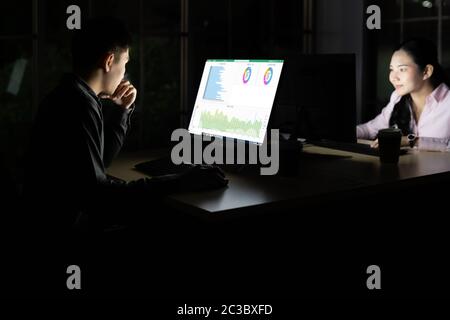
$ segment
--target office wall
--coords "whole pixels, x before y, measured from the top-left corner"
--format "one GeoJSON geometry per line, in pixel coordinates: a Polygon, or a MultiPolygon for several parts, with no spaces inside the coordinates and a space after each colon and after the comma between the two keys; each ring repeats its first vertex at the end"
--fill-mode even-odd
{"type": "Polygon", "coordinates": [[[362,109],[364,105],[364,86],[365,82],[363,65],[364,57],[364,45],[365,11],[364,1],[358,0],[315,0],[315,6],[316,19],[315,26],[315,49],[316,53],[354,53],[356,56],[356,68],[357,96],[356,100],[357,108],[357,122],[361,122],[362,109]]]}
{"type": "Polygon", "coordinates": [[[137,108],[132,119],[132,126],[125,147],[131,149],[159,146],[170,139],[170,134],[179,124],[179,120],[180,18],[180,0],[130,0],[125,2],[118,0],[62,0],[58,1],[44,0],[19,0],[5,3],[4,9],[0,13],[0,151],[6,167],[19,182],[23,180],[24,159],[32,126],[32,122],[40,101],[55,87],[64,73],[71,70],[70,44],[72,33],[66,26],[67,15],[66,10],[69,5],[80,6],[82,22],[92,16],[107,15],[116,16],[125,22],[133,35],[133,46],[130,52],[131,59],[127,66],[128,77],[138,89],[137,108]]]}
{"type": "Polygon", "coordinates": [[[297,0],[247,0],[243,1],[235,0],[222,1],[196,0],[189,2],[189,79],[187,84],[188,98],[185,113],[190,116],[195,100],[204,65],[206,59],[217,58],[241,58],[245,59],[252,58],[281,58],[286,55],[304,53],[303,38],[305,34],[303,27],[303,1],[297,0]]]}

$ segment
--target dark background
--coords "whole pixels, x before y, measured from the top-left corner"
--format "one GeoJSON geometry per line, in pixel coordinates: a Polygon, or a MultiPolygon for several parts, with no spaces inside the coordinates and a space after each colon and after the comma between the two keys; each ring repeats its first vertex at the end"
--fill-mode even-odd
{"type": "MultiPolygon", "coordinates": [[[[388,78],[388,65],[393,47],[403,39],[415,36],[425,36],[435,41],[438,46],[440,59],[445,67],[450,67],[449,25],[450,3],[446,0],[419,1],[411,0],[362,1],[358,0],[282,0],[225,0],[219,1],[197,0],[133,0],[123,1],[107,0],[61,1],[39,0],[18,0],[4,3],[0,12],[0,149],[5,165],[19,188],[22,182],[23,158],[33,118],[39,102],[57,83],[62,73],[70,70],[70,31],[66,27],[66,8],[72,4],[80,5],[82,19],[98,15],[113,15],[123,19],[134,34],[134,44],[128,69],[129,76],[139,90],[137,111],[133,119],[133,128],[124,148],[133,150],[167,145],[173,129],[187,126],[206,58],[262,58],[285,57],[298,54],[347,53],[356,54],[356,88],[357,122],[364,122],[374,117],[388,100],[392,90],[388,78]],[[368,15],[364,12],[369,4],[377,4],[381,7],[382,30],[368,30],[365,26],[368,15]],[[13,68],[19,58],[27,62],[18,92],[11,93],[7,90],[13,68]]],[[[281,112],[275,104],[274,112],[281,112]]]]}
{"type": "MultiPolygon", "coordinates": [[[[82,19],[99,15],[114,15],[124,20],[134,35],[134,44],[127,70],[130,79],[138,89],[137,109],[133,118],[133,126],[125,146],[126,151],[167,146],[173,129],[187,126],[205,61],[209,58],[280,58],[301,54],[354,54],[356,63],[355,77],[356,91],[357,122],[364,122],[374,117],[387,102],[392,91],[388,78],[389,63],[393,48],[402,40],[410,37],[423,36],[434,40],[438,47],[440,60],[446,69],[450,67],[450,0],[421,1],[417,0],[223,0],[126,0],[69,0],[58,1],[40,0],[16,0],[2,3],[0,14],[0,149],[2,173],[2,195],[13,202],[23,183],[23,163],[33,119],[40,101],[57,83],[64,72],[70,71],[70,55],[69,50],[71,31],[66,28],[66,8],[73,4],[80,5],[82,19]],[[367,30],[365,9],[371,4],[381,6],[382,30],[367,30]],[[12,70],[18,61],[26,62],[18,92],[8,92],[12,70]]],[[[274,112],[282,113],[281,106],[275,105],[274,112]]],[[[238,227],[244,234],[247,224],[238,227]]],[[[320,272],[326,273],[330,271],[325,267],[320,272]]]]}

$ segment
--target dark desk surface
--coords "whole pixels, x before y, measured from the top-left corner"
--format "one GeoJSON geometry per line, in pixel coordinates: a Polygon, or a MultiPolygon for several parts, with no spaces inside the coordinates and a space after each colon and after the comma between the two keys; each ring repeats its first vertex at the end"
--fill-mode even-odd
{"type": "MultiPolygon", "coordinates": [[[[169,197],[169,203],[177,208],[194,213],[214,214],[270,211],[301,206],[325,198],[372,188],[384,188],[401,184],[415,184],[450,177],[450,153],[427,152],[411,150],[405,155],[401,156],[398,165],[382,165],[377,157],[307,145],[304,149],[300,161],[297,175],[292,177],[251,175],[227,173],[230,185],[225,189],[201,192],[177,194],[169,197]]],[[[117,158],[107,173],[128,181],[145,176],[132,168],[136,164],[159,156],[162,151],[145,152],[122,154],[117,158]]]]}
{"type": "MultiPolygon", "coordinates": [[[[204,217],[210,223],[204,224],[202,219],[192,219],[176,215],[177,219],[169,219],[170,227],[164,228],[157,222],[152,230],[144,222],[141,239],[123,247],[128,251],[137,247],[138,253],[162,251],[161,258],[152,259],[150,264],[134,263],[131,274],[136,274],[136,266],[143,265],[146,273],[160,264],[152,261],[161,261],[160,283],[151,278],[151,288],[161,296],[161,291],[168,295],[182,292],[181,296],[234,298],[239,297],[273,298],[322,297],[374,297],[374,292],[369,292],[365,286],[367,266],[373,263],[388,271],[387,276],[382,275],[382,296],[422,298],[429,295],[448,295],[442,282],[448,269],[444,254],[448,242],[447,213],[429,200],[428,195],[445,199],[450,170],[450,153],[414,152],[402,156],[397,166],[383,166],[376,157],[333,150],[307,145],[299,162],[299,168],[297,177],[228,175],[230,182],[227,188],[215,191],[179,194],[168,197],[169,204],[195,216],[204,217]],[[445,183],[439,195],[424,190],[442,188],[441,180],[445,183]],[[174,249],[168,250],[168,239],[172,239],[174,249]],[[427,210],[416,204],[424,199],[427,210]],[[221,224],[222,218],[239,217],[221,224]],[[337,160],[326,156],[344,156],[337,160]]],[[[110,174],[126,180],[138,179],[144,175],[132,169],[135,164],[159,156],[157,151],[121,155],[109,170],[110,174]]],[[[126,264],[131,265],[127,254],[126,264]]]]}

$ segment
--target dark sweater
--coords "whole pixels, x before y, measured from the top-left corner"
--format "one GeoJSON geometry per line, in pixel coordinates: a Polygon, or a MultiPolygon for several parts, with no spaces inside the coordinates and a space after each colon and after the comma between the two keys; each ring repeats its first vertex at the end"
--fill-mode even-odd
{"type": "Polygon", "coordinates": [[[128,183],[119,183],[106,178],[105,169],[121,149],[128,129],[133,108],[126,110],[118,106],[108,106],[108,117],[104,117],[103,107],[100,100],[84,81],[74,75],[66,75],[57,87],[44,99],[39,108],[34,127],[28,161],[25,191],[25,197],[33,206],[32,210],[39,208],[49,212],[48,219],[57,228],[62,225],[69,226],[73,224],[81,212],[89,212],[97,216],[106,215],[113,211],[124,211],[130,201],[145,196],[151,196],[175,188],[175,182],[145,179],[128,183]]]}

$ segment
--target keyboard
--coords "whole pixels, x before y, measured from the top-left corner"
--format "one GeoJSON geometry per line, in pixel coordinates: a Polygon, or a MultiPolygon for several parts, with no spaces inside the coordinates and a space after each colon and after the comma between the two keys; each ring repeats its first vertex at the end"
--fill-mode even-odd
{"type": "MultiPolygon", "coordinates": [[[[371,147],[367,144],[358,143],[340,142],[328,140],[321,140],[312,142],[313,145],[339,150],[368,155],[375,156],[379,157],[379,150],[371,147]]],[[[400,155],[406,154],[408,152],[404,149],[400,149],[400,155]]]]}
{"type": "Polygon", "coordinates": [[[152,176],[160,176],[170,174],[178,174],[182,173],[194,166],[190,164],[185,164],[175,165],[172,161],[170,157],[162,157],[152,160],[143,162],[135,165],[135,169],[147,175],[152,176]]]}

